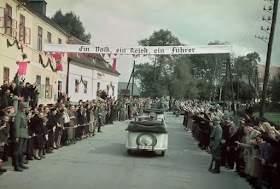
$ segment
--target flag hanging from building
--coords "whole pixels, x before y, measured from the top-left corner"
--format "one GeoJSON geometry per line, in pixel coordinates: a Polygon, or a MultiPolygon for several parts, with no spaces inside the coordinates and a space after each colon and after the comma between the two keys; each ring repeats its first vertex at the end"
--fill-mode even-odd
{"type": "Polygon", "coordinates": [[[117,58],[113,58],[113,62],[112,69],[114,72],[116,69],[116,62],[117,58]]]}
{"type": "Polygon", "coordinates": [[[20,62],[18,63],[19,67],[19,72],[18,73],[19,81],[24,82],[25,82],[26,73],[27,67],[28,62],[20,62]]]}
{"type": "Polygon", "coordinates": [[[64,70],[63,69],[61,62],[61,54],[52,54],[52,57],[55,59],[56,63],[56,70],[60,71],[64,70]]]}

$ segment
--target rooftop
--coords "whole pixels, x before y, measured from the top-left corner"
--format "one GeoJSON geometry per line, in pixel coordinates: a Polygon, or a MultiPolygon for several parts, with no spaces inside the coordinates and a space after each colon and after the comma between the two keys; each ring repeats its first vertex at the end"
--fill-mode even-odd
{"type": "MultiPolygon", "coordinates": [[[[280,72],[280,67],[275,66],[271,66],[270,69],[270,79],[272,79],[276,77],[280,72]]],[[[264,78],[265,70],[265,65],[261,64],[259,64],[257,65],[259,74],[259,78],[264,78]]]]}
{"type": "MultiPolygon", "coordinates": [[[[127,86],[128,82],[119,82],[118,85],[118,91],[123,90],[125,90],[127,86]]],[[[137,86],[135,82],[133,86],[133,95],[131,96],[140,96],[140,94],[138,86],[137,86]]],[[[129,89],[131,93],[132,89],[132,83],[130,83],[128,87],[128,91],[129,89]]]]}

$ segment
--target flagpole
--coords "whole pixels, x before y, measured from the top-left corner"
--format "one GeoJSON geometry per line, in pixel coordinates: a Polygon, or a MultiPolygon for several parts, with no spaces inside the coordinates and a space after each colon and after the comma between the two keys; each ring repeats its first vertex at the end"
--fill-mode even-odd
{"type": "Polygon", "coordinates": [[[135,69],[134,71],[135,63],[135,59],[134,61],[132,75],[132,95],[131,95],[133,99],[133,93],[134,95],[133,91],[134,93],[134,73],[135,69]]]}

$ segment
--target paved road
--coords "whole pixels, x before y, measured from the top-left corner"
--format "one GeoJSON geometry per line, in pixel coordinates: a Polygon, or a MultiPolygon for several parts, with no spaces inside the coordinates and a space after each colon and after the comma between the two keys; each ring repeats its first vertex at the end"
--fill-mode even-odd
{"type": "MultiPolygon", "coordinates": [[[[93,138],[86,139],[74,145],[57,150],[54,154],[47,155],[46,159],[39,161],[31,161],[29,164],[30,169],[21,173],[10,171],[0,176],[0,188],[11,189],[35,189],[39,188],[44,189],[58,188],[77,189],[131,189],[135,188],[140,189],[202,189],[206,188],[226,189],[250,189],[249,185],[232,171],[222,170],[222,174],[211,174],[207,170],[210,159],[210,155],[205,152],[197,151],[196,145],[196,141],[192,138],[190,133],[184,132],[182,124],[182,117],[177,118],[169,114],[166,122],[168,126],[169,136],[169,149],[164,157],[156,156],[149,154],[127,155],[124,145],[125,141],[126,133],[125,129],[128,122],[117,122],[113,125],[105,126],[102,133],[98,134],[93,138]]],[[[7,168],[12,171],[12,166],[7,168]]]]}

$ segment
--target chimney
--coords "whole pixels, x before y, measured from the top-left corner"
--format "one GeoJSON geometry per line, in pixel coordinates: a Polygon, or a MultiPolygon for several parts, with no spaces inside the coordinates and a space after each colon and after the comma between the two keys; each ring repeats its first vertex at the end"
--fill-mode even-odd
{"type": "Polygon", "coordinates": [[[37,11],[46,16],[46,6],[47,4],[45,0],[28,0],[37,11]]]}

